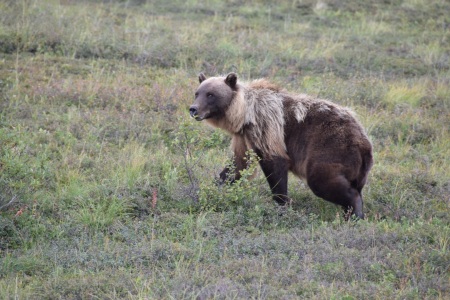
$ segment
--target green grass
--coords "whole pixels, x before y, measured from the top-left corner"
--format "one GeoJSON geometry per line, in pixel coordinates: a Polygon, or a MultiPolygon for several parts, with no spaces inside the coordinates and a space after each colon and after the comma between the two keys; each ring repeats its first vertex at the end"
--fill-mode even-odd
{"type": "Polygon", "coordinates": [[[0,299],[299,299],[446,299],[450,297],[450,67],[450,4],[444,0],[344,1],[239,1],[79,1],[24,0],[0,2],[0,299]],[[267,77],[292,91],[327,98],[356,110],[373,143],[375,163],[364,191],[366,221],[345,222],[341,209],[314,196],[302,181],[290,176],[289,192],[294,201],[290,209],[280,209],[271,201],[270,191],[261,173],[251,182],[247,175],[235,186],[217,186],[214,181],[223,166],[230,162],[229,136],[190,119],[187,113],[201,70],[209,76],[235,71],[244,79],[267,77]]]}

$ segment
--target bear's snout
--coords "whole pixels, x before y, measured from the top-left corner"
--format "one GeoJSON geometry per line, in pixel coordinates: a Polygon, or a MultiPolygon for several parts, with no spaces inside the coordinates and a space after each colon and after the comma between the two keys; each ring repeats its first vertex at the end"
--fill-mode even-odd
{"type": "Polygon", "coordinates": [[[189,109],[190,115],[190,116],[197,119],[198,117],[198,107],[196,105],[192,105],[192,107],[191,105],[189,109]]]}

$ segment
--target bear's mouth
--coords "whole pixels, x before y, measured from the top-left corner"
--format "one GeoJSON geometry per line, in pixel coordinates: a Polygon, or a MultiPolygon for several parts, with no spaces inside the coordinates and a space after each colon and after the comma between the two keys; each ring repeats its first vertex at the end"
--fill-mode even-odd
{"type": "Polygon", "coordinates": [[[201,121],[205,118],[197,114],[195,114],[192,112],[191,111],[190,116],[196,120],[197,121],[201,121]]]}
{"type": "Polygon", "coordinates": [[[205,119],[209,118],[209,114],[208,113],[202,114],[204,115],[195,114],[191,112],[190,115],[193,118],[197,121],[201,121],[205,119]]]}

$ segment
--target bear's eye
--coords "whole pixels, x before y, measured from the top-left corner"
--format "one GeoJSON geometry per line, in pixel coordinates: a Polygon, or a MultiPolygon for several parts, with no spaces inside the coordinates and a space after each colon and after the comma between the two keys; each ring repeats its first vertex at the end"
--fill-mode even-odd
{"type": "Polygon", "coordinates": [[[196,99],[198,97],[199,93],[197,91],[195,94],[196,99]]]}
{"type": "Polygon", "coordinates": [[[212,93],[207,93],[207,97],[210,98],[214,96],[212,93]]]}

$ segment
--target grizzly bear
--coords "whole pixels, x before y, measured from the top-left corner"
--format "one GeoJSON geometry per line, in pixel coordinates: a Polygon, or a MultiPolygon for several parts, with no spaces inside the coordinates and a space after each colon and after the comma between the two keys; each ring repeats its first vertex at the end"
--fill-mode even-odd
{"type": "Polygon", "coordinates": [[[232,181],[240,179],[240,171],[246,168],[246,151],[252,149],[258,156],[260,165],[272,191],[273,198],[279,205],[285,205],[291,202],[287,195],[288,170],[305,181],[316,196],[342,206],[357,217],[363,219],[363,203],[361,192],[373,163],[371,143],[361,125],[356,119],[352,111],[327,100],[319,99],[303,94],[293,94],[264,79],[259,79],[248,83],[238,82],[236,73],[231,73],[224,77],[212,77],[207,79],[203,73],[198,76],[200,84],[195,94],[195,103],[189,107],[190,115],[198,121],[204,120],[212,126],[226,130],[232,137],[232,149],[234,153],[234,165],[233,172],[227,167],[219,174],[222,181],[232,181]]]}

